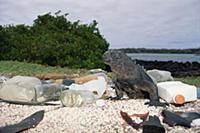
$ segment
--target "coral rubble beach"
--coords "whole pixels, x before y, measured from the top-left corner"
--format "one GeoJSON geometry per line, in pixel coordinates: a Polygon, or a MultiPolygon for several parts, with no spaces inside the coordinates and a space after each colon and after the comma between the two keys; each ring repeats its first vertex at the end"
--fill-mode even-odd
{"type": "MultiPolygon", "coordinates": [[[[120,110],[129,113],[127,114],[140,113],[145,113],[149,110],[149,115],[157,115],[160,119],[165,128],[166,132],[171,133],[184,132],[193,133],[200,132],[200,127],[185,128],[180,126],[170,127],[162,122],[163,118],[161,115],[162,107],[149,107],[143,104],[148,100],[140,99],[133,99],[129,100],[119,100],[117,101],[105,100],[105,106],[99,107],[95,104],[89,104],[79,107],[64,107],[58,108],[60,105],[36,106],[11,104],[3,102],[0,102],[0,127],[7,125],[14,124],[29,116],[37,111],[41,110],[45,110],[45,114],[43,120],[34,128],[32,128],[24,132],[32,133],[37,132],[47,132],[51,133],[55,132],[59,133],[60,132],[72,132],[76,133],[83,132],[88,132],[86,133],[95,132],[108,133],[125,132],[129,133],[142,132],[142,129],[136,130],[124,122],[120,115],[120,110]]],[[[171,105],[167,108],[172,111],[200,111],[200,100],[189,103],[179,107],[175,107],[174,105],[171,105]]]]}

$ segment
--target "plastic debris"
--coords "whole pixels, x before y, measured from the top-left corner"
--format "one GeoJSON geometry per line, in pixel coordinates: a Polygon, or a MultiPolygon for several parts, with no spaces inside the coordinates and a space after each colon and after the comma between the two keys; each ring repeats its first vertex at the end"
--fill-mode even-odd
{"type": "Polygon", "coordinates": [[[62,92],[60,98],[61,102],[63,106],[72,107],[78,107],[84,104],[87,104],[92,103],[96,101],[96,99],[93,93],[87,90],[66,90],[62,92]]]}
{"type": "Polygon", "coordinates": [[[167,81],[165,82],[161,82],[157,84],[158,88],[158,95],[167,102],[170,103],[172,103],[180,105],[186,103],[184,102],[189,102],[197,100],[197,88],[194,86],[183,83],[179,81],[167,81]]]}
{"type": "Polygon", "coordinates": [[[63,91],[64,85],[61,85],[54,83],[50,84],[46,84],[36,85],[34,88],[36,92],[36,101],[40,103],[41,102],[45,102],[51,100],[58,100],[60,96],[62,89],[63,91]]]}
{"type": "Polygon", "coordinates": [[[200,88],[197,88],[197,98],[200,99],[200,88]]]}
{"type": "Polygon", "coordinates": [[[126,121],[126,123],[130,125],[132,127],[137,130],[141,127],[143,123],[147,118],[149,114],[149,112],[148,112],[144,114],[136,114],[128,115],[126,112],[120,111],[120,114],[124,121],[126,121]],[[136,123],[136,121],[132,120],[131,116],[134,117],[138,117],[142,119],[142,122],[136,123]]]}
{"type": "Polygon", "coordinates": [[[190,122],[191,122],[196,119],[200,119],[200,112],[175,112],[175,113],[183,118],[184,118],[190,122]]]}
{"type": "Polygon", "coordinates": [[[139,123],[137,123],[133,120],[131,118],[126,112],[120,111],[120,114],[124,121],[126,121],[126,123],[132,127],[137,130],[141,127],[141,123],[137,124],[139,123]]]}
{"type": "Polygon", "coordinates": [[[96,98],[98,98],[102,97],[102,96],[104,93],[107,87],[107,83],[104,77],[99,76],[96,80],[91,80],[85,83],[80,85],[81,84],[71,84],[73,85],[69,86],[69,90],[86,90],[90,91],[94,94],[96,98]]]}
{"type": "Polygon", "coordinates": [[[0,133],[14,133],[23,131],[27,130],[31,128],[33,128],[37,126],[43,118],[44,116],[44,110],[40,110],[42,111],[39,111],[26,118],[20,122],[16,124],[12,125],[9,125],[4,127],[0,127],[0,133]]]}
{"type": "Polygon", "coordinates": [[[163,118],[164,116],[163,122],[168,124],[170,126],[179,126],[177,125],[186,127],[190,128],[191,126],[191,122],[184,118],[180,116],[173,112],[171,112],[167,110],[163,110],[162,112],[163,118]]]}
{"type": "Polygon", "coordinates": [[[152,69],[154,70],[148,70],[147,73],[152,79],[153,77],[153,81],[154,80],[157,82],[161,82],[174,80],[172,76],[171,77],[171,72],[162,70],[152,69]]]}
{"type": "Polygon", "coordinates": [[[3,101],[15,103],[26,104],[38,104],[43,103],[50,100],[58,100],[61,92],[63,90],[64,86],[59,84],[52,83],[48,83],[42,84],[42,83],[39,79],[34,77],[20,76],[16,76],[12,78],[3,83],[2,87],[0,89],[0,97],[3,101]]]}
{"type": "Polygon", "coordinates": [[[144,122],[143,125],[143,133],[165,133],[165,129],[161,123],[158,117],[154,115],[155,116],[149,116],[149,120],[144,122]]]}
{"type": "Polygon", "coordinates": [[[18,102],[31,103],[36,101],[36,95],[35,88],[34,90],[35,85],[41,85],[41,81],[37,78],[33,77],[21,76],[16,76],[12,78],[3,83],[1,88],[0,89],[0,97],[2,100],[14,102],[18,102]]]}

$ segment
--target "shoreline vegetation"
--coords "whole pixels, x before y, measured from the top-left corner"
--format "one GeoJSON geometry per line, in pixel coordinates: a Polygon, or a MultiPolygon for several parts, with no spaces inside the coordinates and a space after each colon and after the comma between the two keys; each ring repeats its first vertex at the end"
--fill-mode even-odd
{"type": "Polygon", "coordinates": [[[147,48],[149,49],[145,48],[122,48],[117,50],[120,50],[126,53],[161,53],[168,54],[166,53],[173,54],[173,53],[180,54],[195,54],[200,55],[200,48],[196,48],[182,49],[164,49],[166,48],[160,49],[151,49],[147,48]]]}
{"type": "Polygon", "coordinates": [[[52,66],[57,66],[75,68],[86,68],[90,69],[98,67],[104,68],[104,63],[102,60],[102,56],[104,52],[108,50],[109,44],[100,32],[97,26],[98,22],[94,20],[88,24],[82,24],[79,20],[71,22],[67,17],[68,14],[60,14],[61,10],[55,14],[49,13],[42,15],[40,15],[34,20],[32,25],[18,24],[20,25],[0,25],[0,60],[5,60],[26,61],[26,62],[42,64],[52,66]]]}

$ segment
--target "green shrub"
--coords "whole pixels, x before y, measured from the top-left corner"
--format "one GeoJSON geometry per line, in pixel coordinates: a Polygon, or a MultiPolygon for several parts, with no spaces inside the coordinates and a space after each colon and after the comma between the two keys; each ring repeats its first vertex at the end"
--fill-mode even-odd
{"type": "Polygon", "coordinates": [[[82,24],[78,21],[74,22],[70,22],[65,15],[52,15],[49,13],[38,17],[34,22],[32,26],[20,25],[13,26],[15,25],[0,26],[0,60],[14,60],[31,62],[51,65],[53,66],[57,65],[62,66],[67,66],[73,68],[92,68],[99,67],[103,68],[104,64],[102,60],[102,54],[107,50],[109,45],[100,33],[97,27],[97,23],[98,22],[94,21],[90,24],[82,24]]]}

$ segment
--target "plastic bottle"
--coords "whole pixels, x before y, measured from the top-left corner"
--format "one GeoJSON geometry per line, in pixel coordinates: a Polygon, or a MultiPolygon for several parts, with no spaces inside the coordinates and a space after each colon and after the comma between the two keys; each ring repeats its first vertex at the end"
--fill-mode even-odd
{"type": "Polygon", "coordinates": [[[59,99],[59,97],[64,86],[62,85],[60,85],[55,83],[51,83],[49,84],[44,84],[36,85],[35,87],[37,102],[46,102],[44,101],[59,99]]]}
{"type": "Polygon", "coordinates": [[[185,103],[186,102],[194,101],[197,100],[197,88],[194,86],[183,83],[179,81],[169,81],[165,82],[162,82],[157,84],[158,88],[158,92],[159,96],[167,102],[170,103],[172,103],[180,105],[185,103]]]}
{"type": "Polygon", "coordinates": [[[92,103],[96,101],[96,99],[93,93],[87,90],[64,90],[61,94],[60,99],[63,106],[72,107],[78,107],[84,104],[87,104],[92,103]]]}

